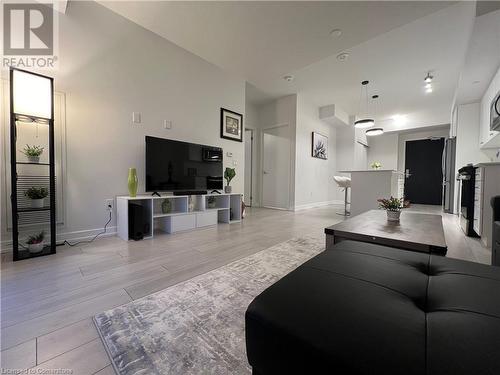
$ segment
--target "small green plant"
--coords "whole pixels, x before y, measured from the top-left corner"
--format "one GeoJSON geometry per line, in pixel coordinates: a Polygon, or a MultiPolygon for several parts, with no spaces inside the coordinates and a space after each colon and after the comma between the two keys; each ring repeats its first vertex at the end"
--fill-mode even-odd
{"type": "Polygon", "coordinates": [[[25,242],[29,245],[37,244],[42,243],[45,237],[45,232],[43,231],[35,235],[29,236],[27,241],[25,242]]]}
{"type": "Polygon", "coordinates": [[[31,187],[25,191],[24,194],[27,197],[31,199],[42,199],[48,196],[48,191],[47,189],[43,187],[39,188],[35,187],[31,187]]]}
{"type": "Polygon", "coordinates": [[[226,178],[227,184],[229,186],[231,181],[236,175],[235,169],[227,167],[225,170],[224,175],[225,180],[226,178]]]}
{"type": "Polygon", "coordinates": [[[379,208],[389,211],[399,211],[405,208],[409,207],[410,203],[409,201],[405,201],[404,198],[395,198],[391,196],[389,199],[382,198],[377,200],[379,204],[379,208]]]}
{"type": "Polygon", "coordinates": [[[371,165],[371,168],[377,170],[381,168],[382,166],[380,162],[375,161],[375,163],[374,161],[371,165]]]}
{"type": "Polygon", "coordinates": [[[35,145],[31,146],[27,144],[26,145],[23,150],[22,153],[28,157],[38,157],[43,153],[44,149],[43,147],[35,145]]]}

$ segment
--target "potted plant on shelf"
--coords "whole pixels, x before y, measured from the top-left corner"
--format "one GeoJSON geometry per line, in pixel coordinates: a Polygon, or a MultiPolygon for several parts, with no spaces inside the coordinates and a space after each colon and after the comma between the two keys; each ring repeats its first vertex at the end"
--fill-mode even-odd
{"type": "Polygon", "coordinates": [[[236,169],[227,167],[225,170],[224,174],[224,178],[225,178],[227,182],[227,186],[225,188],[225,193],[229,194],[232,192],[232,188],[230,185],[231,180],[236,176],[235,170],[236,169]]]}
{"type": "Polygon", "coordinates": [[[30,199],[31,199],[31,207],[34,208],[43,208],[44,206],[44,200],[48,195],[48,191],[46,188],[42,187],[38,188],[39,187],[31,187],[25,191],[24,195],[30,199]]]}
{"type": "Polygon", "coordinates": [[[30,146],[27,143],[22,152],[27,158],[29,162],[35,163],[39,163],[40,156],[43,152],[44,148],[36,145],[30,146]]]}
{"type": "Polygon", "coordinates": [[[382,166],[380,162],[375,161],[375,162],[372,163],[371,166],[372,169],[377,170],[381,169],[382,166]]]}
{"type": "Polygon", "coordinates": [[[38,253],[42,251],[44,247],[43,241],[45,237],[45,232],[43,231],[35,235],[29,237],[27,241],[28,249],[30,253],[38,253]]]}
{"type": "Polygon", "coordinates": [[[377,200],[380,208],[386,210],[387,214],[387,220],[396,222],[400,220],[401,209],[409,207],[409,201],[405,201],[404,198],[395,198],[391,196],[389,199],[382,198],[377,200]]]}

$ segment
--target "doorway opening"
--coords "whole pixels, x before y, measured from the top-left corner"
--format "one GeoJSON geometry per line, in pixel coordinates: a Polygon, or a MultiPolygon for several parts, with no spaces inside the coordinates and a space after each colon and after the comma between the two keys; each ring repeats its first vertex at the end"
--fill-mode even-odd
{"type": "Polygon", "coordinates": [[[262,207],[287,210],[291,207],[290,206],[291,146],[289,131],[289,126],[286,124],[264,129],[262,133],[262,203],[262,207]]]}
{"type": "Polygon", "coordinates": [[[406,177],[404,190],[406,199],[415,204],[442,205],[443,181],[443,171],[442,167],[444,146],[444,138],[433,138],[429,139],[406,141],[405,148],[405,173],[406,177]]]}
{"type": "Polygon", "coordinates": [[[245,151],[245,161],[244,194],[244,202],[246,206],[251,207],[253,199],[253,170],[254,166],[253,163],[254,141],[254,129],[245,129],[245,145],[244,143],[245,151]]]}

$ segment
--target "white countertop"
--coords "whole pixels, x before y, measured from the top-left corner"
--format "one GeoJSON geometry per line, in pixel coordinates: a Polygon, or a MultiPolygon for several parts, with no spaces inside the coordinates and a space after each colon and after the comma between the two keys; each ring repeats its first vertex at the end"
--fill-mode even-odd
{"type": "Polygon", "coordinates": [[[368,172],[389,172],[401,174],[404,174],[404,172],[400,172],[395,170],[389,169],[368,169],[366,170],[342,170],[338,172],[341,173],[349,173],[368,172]]]}
{"type": "Polygon", "coordinates": [[[483,162],[481,163],[475,164],[474,167],[481,167],[496,166],[500,165],[500,162],[483,162]]]}

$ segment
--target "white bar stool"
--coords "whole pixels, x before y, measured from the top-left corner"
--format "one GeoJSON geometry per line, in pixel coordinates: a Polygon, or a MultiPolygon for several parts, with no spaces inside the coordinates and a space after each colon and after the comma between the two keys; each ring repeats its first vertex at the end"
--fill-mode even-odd
{"type": "Polygon", "coordinates": [[[349,202],[348,201],[348,190],[351,186],[351,180],[349,177],[339,176],[334,176],[334,179],[337,184],[340,188],[344,189],[344,212],[340,213],[342,212],[336,213],[343,216],[348,216],[351,214],[350,213],[347,209],[347,205],[351,203],[349,202]]]}

